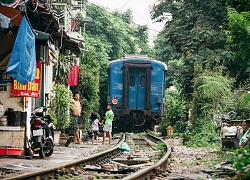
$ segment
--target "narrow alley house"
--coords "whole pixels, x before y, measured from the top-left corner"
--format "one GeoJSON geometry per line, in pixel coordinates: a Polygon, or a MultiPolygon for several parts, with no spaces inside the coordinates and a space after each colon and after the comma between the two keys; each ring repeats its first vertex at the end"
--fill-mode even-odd
{"type": "Polygon", "coordinates": [[[0,121],[7,121],[0,124],[0,138],[2,139],[0,143],[0,155],[5,154],[5,149],[8,147],[13,149],[13,155],[18,155],[24,152],[26,146],[26,142],[30,132],[29,118],[34,107],[44,106],[48,105],[52,86],[53,70],[53,65],[50,61],[50,54],[80,53],[83,46],[84,41],[82,37],[76,38],[77,32],[71,32],[71,28],[70,12],[67,4],[64,3],[56,5],[63,5],[64,10],[59,13],[54,2],[50,0],[46,1],[0,0],[0,90],[0,99],[2,103],[0,107],[3,112],[0,116],[0,121]],[[63,23],[59,23],[63,17],[63,23]]]}

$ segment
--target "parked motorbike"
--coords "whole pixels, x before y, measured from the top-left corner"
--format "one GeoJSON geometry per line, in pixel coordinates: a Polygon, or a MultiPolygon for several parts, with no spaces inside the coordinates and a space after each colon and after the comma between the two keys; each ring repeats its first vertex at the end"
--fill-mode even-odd
{"type": "Polygon", "coordinates": [[[226,114],[219,113],[221,112],[219,110],[217,111],[219,116],[218,117],[220,120],[220,126],[224,124],[222,123],[228,123],[229,125],[230,121],[230,116],[228,115],[232,114],[236,115],[237,114],[233,111],[230,111],[226,114]]]}
{"type": "Polygon", "coordinates": [[[214,114],[213,122],[216,126],[217,124],[218,129],[220,129],[223,124],[230,123],[231,119],[230,121],[230,114],[235,114],[233,115],[237,114],[233,111],[229,111],[228,113],[224,114],[223,114],[218,110],[217,109],[217,114],[214,114]]]}
{"type": "Polygon", "coordinates": [[[49,107],[43,107],[45,106],[41,107],[35,108],[31,116],[30,125],[31,123],[31,139],[29,140],[30,146],[34,154],[39,154],[39,157],[42,158],[51,156],[53,154],[54,142],[54,126],[49,115],[45,115],[45,113],[49,107]]]}

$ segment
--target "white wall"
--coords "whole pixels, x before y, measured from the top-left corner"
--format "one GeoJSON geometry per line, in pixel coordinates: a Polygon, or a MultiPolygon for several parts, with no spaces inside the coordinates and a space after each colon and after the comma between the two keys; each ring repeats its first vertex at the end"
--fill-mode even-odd
{"type": "Polygon", "coordinates": [[[15,97],[11,96],[11,85],[7,85],[7,92],[5,91],[0,91],[0,98],[3,102],[4,110],[6,110],[8,108],[12,108],[15,110],[13,111],[18,111],[27,112],[27,118],[26,120],[27,134],[26,134],[29,138],[30,133],[29,129],[30,127],[29,120],[30,122],[31,110],[31,98],[29,98],[28,107],[24,109],[24,104],[21,103],[21,99],[22,101],[23,97],[15,97]]]}
{"type": "MultiPolygon", "coordinates": [[[[11,86],[9,83],[7,86],[7,91],[0,91],[0,99],[1,99],[3,103],[4,109],[5,111],[8,108],[13,108],[15,112],[16,111],[23,111],[24,106],[25,105],[21,104],[22,97],[12,97],[11,94],[11,86]]],[[[1,84],[0,86],[2,86],[1,84]]]]}

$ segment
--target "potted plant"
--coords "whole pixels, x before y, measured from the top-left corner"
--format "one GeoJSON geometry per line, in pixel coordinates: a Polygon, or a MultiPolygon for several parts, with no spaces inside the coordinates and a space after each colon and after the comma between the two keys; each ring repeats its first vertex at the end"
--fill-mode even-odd
{"type": "MultiPolygon", "coordinates": [[[[48,114],[51,118],[52,122],[56,128],[57,125],[57,118],[54,112],[55,111],[50,110],[49,109],[48,114]]],[[[61,131],[60,131],[56,129],[54,131],[54,142],[55,144],[59,144],[60,139],[61,131]]]]}
{"type": "Polygon", "coordinates": [[[55,95],[54,96],[51,100],[51,111],[49,112],[51,116],[52,120],[56,128],[54,129],[56,130],[62,132],[60,133],[65,133],[66,128],[69,126],[70,120],[69,109],[73,108],[72,107],[72,93],[66,86],[62,85],[56,85],[53,89],[55,95]]]}

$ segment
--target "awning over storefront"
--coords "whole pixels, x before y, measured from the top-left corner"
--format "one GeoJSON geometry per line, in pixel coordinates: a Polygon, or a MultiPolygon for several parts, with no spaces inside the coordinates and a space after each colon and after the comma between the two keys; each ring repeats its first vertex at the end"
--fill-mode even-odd
{"type": "Polygon", "coordinates": [[[22,16],[23,16],[21,11],[19,10],[4,6],[0,5],[0,10],[1,14],[2,14],[10,18],[11,19],[11,23],[17,26],[19,26],[21,22],[22,18],[22,16]]]}
{"type": "Polygon", "coordinates": [[[85,42],[83,37],[80,33],[76,32],[67,32],[63,31],[63,34],[58,32],[53,34],[53,37],[58,40],[59,45],[58,45],[60,48],[60,43],[62,40],[63,46],[63,48],[66,49],[70,50],[74,52],[81,52],[84,46],[84,42],[85,42]]]}
{"type": "Polygon", "coordinates": [[[71,48],[72,51],[76,52],[76,49],[80,53],[82,48],[83,50],[85,41],[83,37],[80,33],[76,32],[67,32],[66,34],[68,35],[69,39],[66,39],[65,42],[65,46],[69,48],[71,48]]]}
{"type": "MultiPolygon", "coordinates": [[[[0,37],[1,41],[0,46],[0,67],[2,67],[6,68],[6,64],[8,63],[12,49],[13,48],[16,37],[21,21],[23,17],[23,12],[17,9],[1,5],[0,6],[0,13],[9,18],[10,18],[11,21],[10,22],[11,27],[8,29],[1,31],[0,32],[0,37]]],[[[49,39],[49,34],[38,30],[35,30],[36,34],[36,41],[41,42],[43,42],[40,44],[47,44],[47,40],[49,39]]]]}
{"type": "MultiPolygon", "coordinates": [[[[47,46],[48,40],[58,48],[63,48],[63,51],[68,49],[73,52],[81,52],[84,46],[84,40],[81,34],[77,32],[71,32],[67,33],[63,32],[63,36],[60,31],[60,27],[58,22],[52,13],[48,12],[48,8],[47,10],[43,3],[39,2],[37,7],[37,11],[33,12],[32,9],[34,4],[30,0],[26,4],[27,8],[28,7],[26,12],[29,22],[36,33],[36,37],[35,38],[36,44],[41,45],[47,46]]],[[[11,24],[10,28],[6,29],[5,30],[1,29],[0,34],[0,40],[1,38],[0,47],[0,68],[5,68],[8,62],[16,37],[24,12],[13,7],[7,7],[0,3],[0,13],[10,19],[10,24],[11,24]]],[[[18,2],[13,0],[13,3],[17,3],[18,2]]],[[[10,4],[12,1],[9,1],[10,4]]]]}
{"type": "Polygon", "coordinates": [[[50,35],[47,33],[41,31],[35,30],[36,34],[36,39],[41,40],[48,40],[50,35]]]}
{"type": "Polygon", "coordinates": [[[23,16],[21,11],[16,9],[15,9],[0,5],[0,13],[9,18],[10,18],[11,21],[10,22],[12,25],[12,27],[13,28],[2,31],[0,31],[0,37],[1,41],[0,46],[0,68],[1,66],[5,67],[9,59],[11,51],[13,47],[16,38],[17,30],[18,32],[18,27],[20,24],[23,16]]]}
{"type": "Polygon", "coordinates": [[[71,17],[72,20],[80,22],[79,24],[85,24],[83,23],[88,24],[95,24],[95,20],[91,18],[85,18],[79,19],[75,17],[71,17]]]}
{"type": "Polygon", "coordinates": [[[84,43],[85,41],[83,37],[80,33],[76,32],[67,32],[66,34],[68,35],[70,39],[76,42],[80,43],[84,43]]]}
{"type": "Polygon", "coordinates": [[[8,32],[0,32],[0,37],[1,41],[0,46],[0,64],[1,66],[5,66],[6,65],[8,60],[9,60],[10,55],[8,54],[10,54],[14,44],[16,37],[16,32],[10,35],[8,32]]]}

